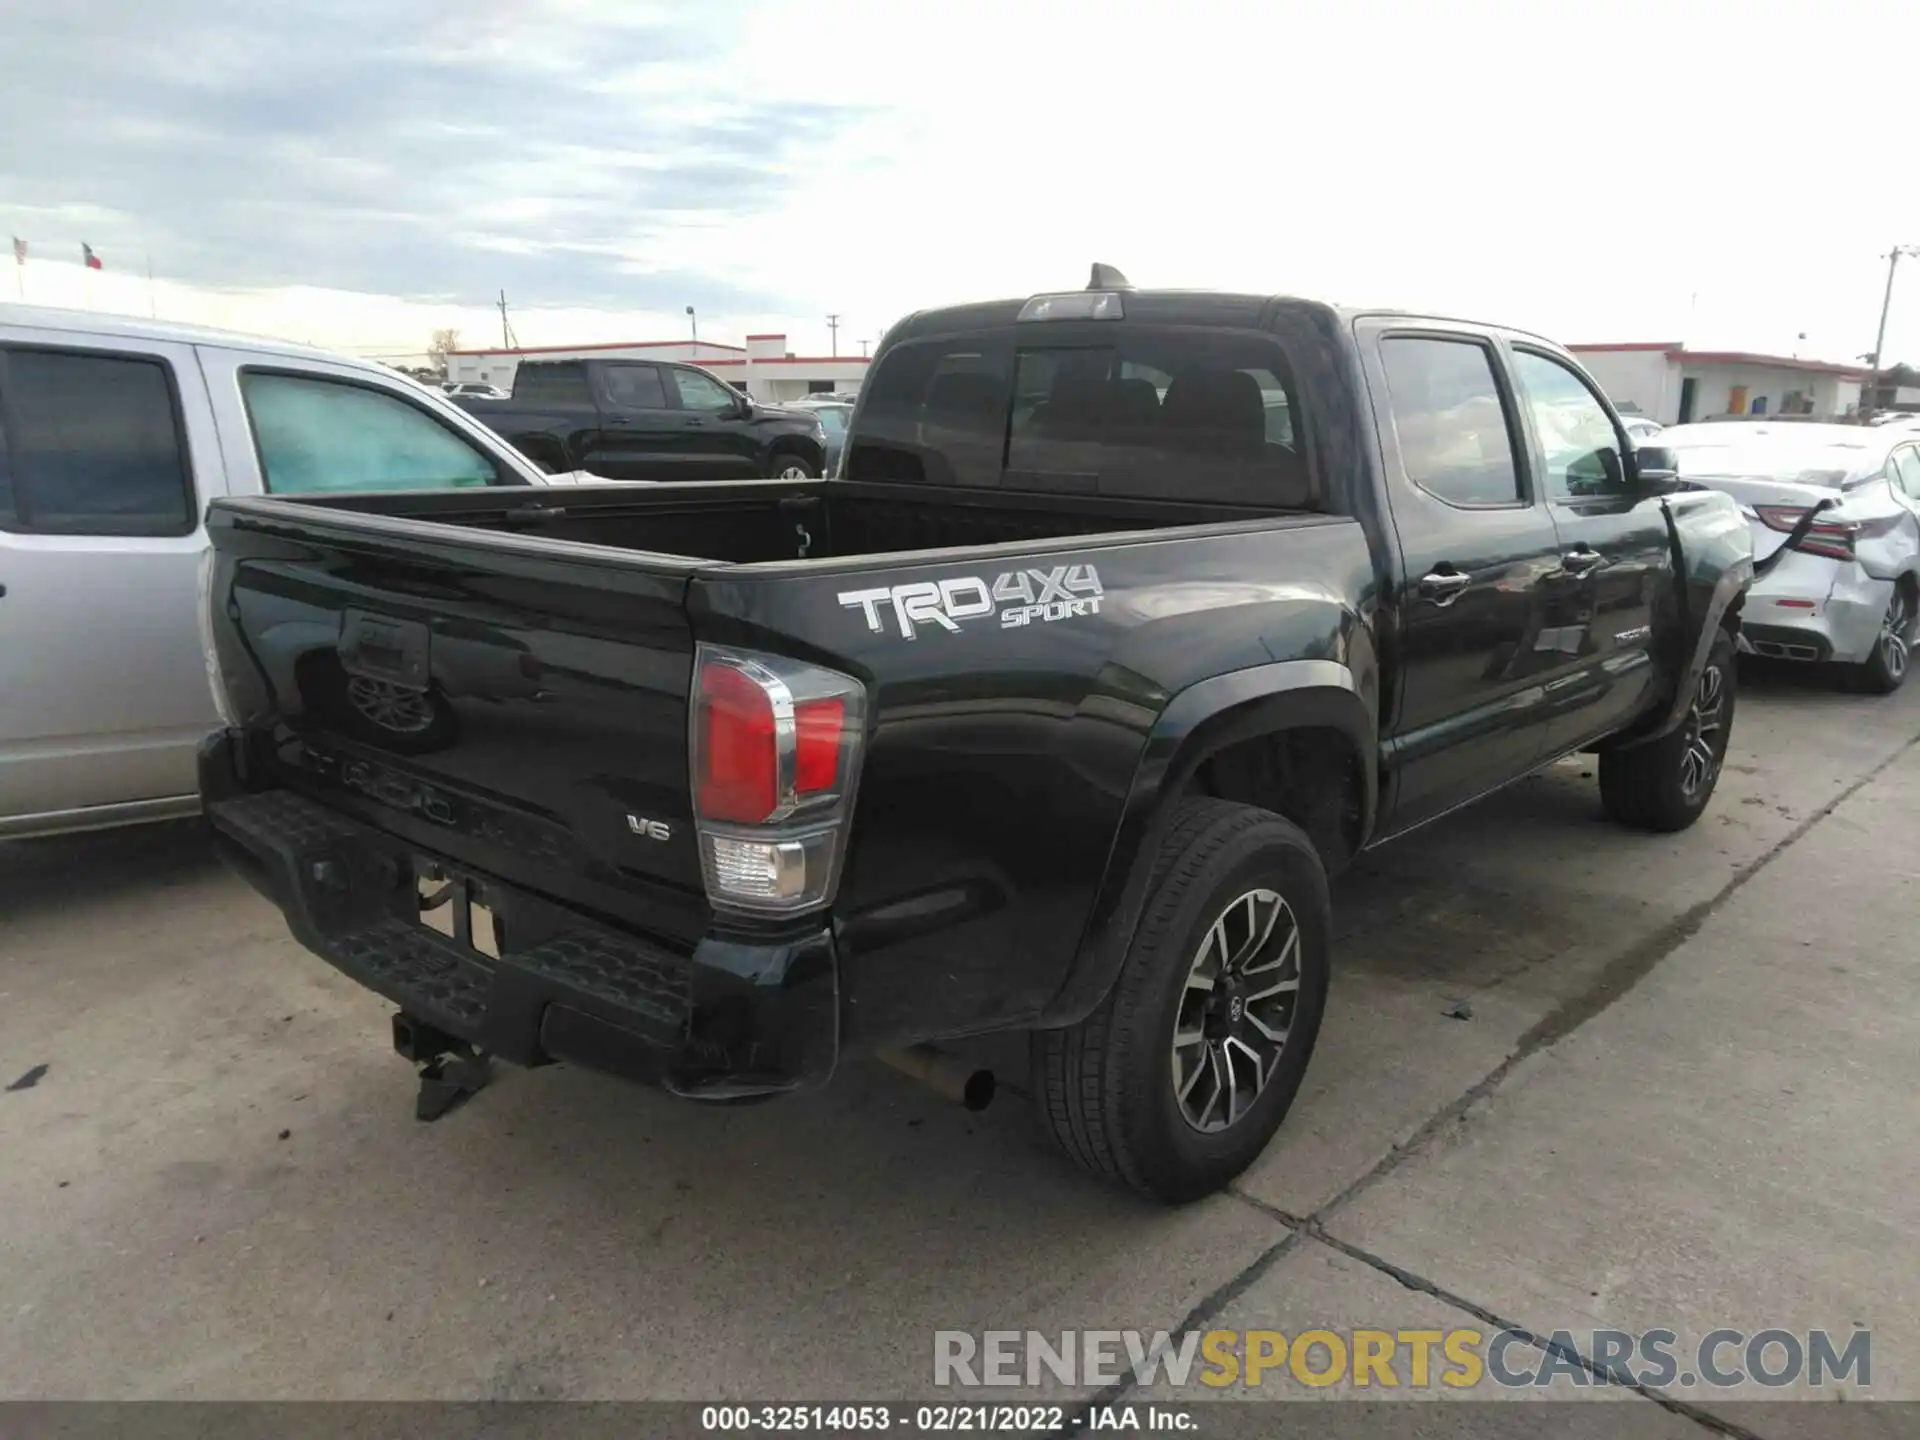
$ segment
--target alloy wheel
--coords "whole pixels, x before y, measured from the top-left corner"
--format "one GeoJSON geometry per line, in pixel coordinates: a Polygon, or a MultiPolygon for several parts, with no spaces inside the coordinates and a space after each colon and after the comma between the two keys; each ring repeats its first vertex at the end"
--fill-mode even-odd
{"type": "Polygon", "coordinates": [[[1227,905],[1209,928],[1190,965],[1176,1014],[1172,1042],[1172,1081],[1178,1105],[1188,1124],[1202,1132],[1224,1131],[1248,1113],[1277,1069],[1299,1003],[1301,933],[1292,909],[1276,891],[1259,887],[1244,893],[1227,905]]]}
{"type": "Polygon", "coordinates": [[[1909,656],[1908,630],[1912,619],[1906,592],[1897,586],[1883,619],[1879,641],[1884,666],[1890,678],[1897,683],[1903,679],[1909,656]]]}
{"type": "Polygon", "coordinates": [[[348,684],[348,698],[353,707],[375,725],[394,733],[415,734],[430,729],[436,716],[426,696],[388,682],[356,676],[348,684]]]}
{"type": "Polygon", "coordinates": [[[811,478],[806,468],[798,464],[789,464],[782,467],[779,471],[776,478],[784,480],[801,480],[811,478]]]}
{"type": "Polygon", "coordinates": [[[1725,698],[1724,677],[1720,665],[1710,663],[1701,675],[1686,721],[1686,743],[1681,762],[1680,789],[1690,801],[1717,775],[1725,745],[1725,698]]]}

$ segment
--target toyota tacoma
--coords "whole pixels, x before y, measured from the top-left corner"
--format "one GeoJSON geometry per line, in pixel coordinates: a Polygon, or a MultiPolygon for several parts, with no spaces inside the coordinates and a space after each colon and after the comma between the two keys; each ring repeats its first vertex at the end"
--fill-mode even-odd
{"type": "Polygon", "coordinates": [[[1734,637],[1753,566],[1750,531],[1731,498],[1682,486],[1656,450],[1637,453],[1599,389],[1560,345],[1497,326],[1256,295],[1144,291],[1099,266],[1088,289],[917,313],[890,331],[856,406],[841,474],[825,479],[215,500],[207,641],[226,719],[200,752],[205,808],[221,844],[314,953],[396,1004],[395,1040],[430,1082],[464,1092],[485,1060],[579,1063],[716,1103],[819,1087],[854,1058],[987,1031],[1029,1032],[1036,1108],[1066,1151],[1091,1170],[1169,1203],[1215,1191],[1250,1163],[1280,1125],[1308,1066],[1332,977],[1329,880],[1355,857],[1575,751],[1595,752],[1603,807],[1629,827],[1674,832],[1696,821],[1716,787],[1735,711],[1734,637]]]}

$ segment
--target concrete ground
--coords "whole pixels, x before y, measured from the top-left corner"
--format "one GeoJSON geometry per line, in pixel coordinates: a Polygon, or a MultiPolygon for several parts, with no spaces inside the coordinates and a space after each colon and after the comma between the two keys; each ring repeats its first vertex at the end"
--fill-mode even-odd
{"type": "MultiPolygon", "coordinates": [[[[1920,1105],[1920,974],[1908,936],[1920,860],[1920,688],[1884,701],[1839,693],[1811,675],[1750,673],[1720,794],[1691,833],[1647,838],[1605,823],[1588,763],[1574,760],[1368,858],[1341,883],[1335,993],[1308,1081],[1282,1133],[1232,1193],[1171,1213],[1102,1187],[1054,1157],[1015,1095],[972,1117],[878,1066],[844,1076],[825,1094],[748,1109],[709,1111],[568,1068],[511,1073],[468,1108],[431,1127],[413,1122],[411,1074],[386,1045],[386,1007],[289,941],[278,914],[218,867],[188,826],[0,847],[0,1397],[855,1398],[931,1396],[935,1329],[1521,1327],[1535,1336],[1668,1326],[1690,1342],[1713,1328],[1875,1330],[1870,1397],[1920,1398],[1920,1105]]],[[[1664,1433],[1695,1433],[1699,1414],[1775,1392],[1714,1393],[1674,1383],[1666,1410],[1615,1389],[1664,1433]]]]}

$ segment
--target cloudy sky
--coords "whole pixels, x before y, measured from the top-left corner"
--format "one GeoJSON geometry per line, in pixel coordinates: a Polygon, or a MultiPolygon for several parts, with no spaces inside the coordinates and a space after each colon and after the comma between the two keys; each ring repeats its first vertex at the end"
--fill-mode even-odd
{"type": "MultiPolygon", "coordinates": [[[[435,326],[457,325],[470,344],[498,337],[489,302],[504,287],[522,344],[679,336],[690,303],[711,339],[782,328],[800,351],[825,351],[827,313],[840,312],[844,350],[922,305],[1080,284],[1092,259],[1119,264],[1137,284],[1243,288],[1461,313],[1537,328],[1567,341],[1657,338],[1849,359],[1871,347],[1890,244],[1920,244],[1914,93],[1920,64],[1920,5],[1639,0],[1346,0],[1338,4],[999,0],[685,0],[316,0],[271,7],[229,0],[10,0],[0,77],[0,226],[29,241],[26,299],[233,325],[385,355],[420,349],[435,326]],[[90,280],[76,263],[85,240],[108,267],[90,280]]],[[[1920,363],[1920,259],[1896,290],[1886,353],[1920,363]]]]}

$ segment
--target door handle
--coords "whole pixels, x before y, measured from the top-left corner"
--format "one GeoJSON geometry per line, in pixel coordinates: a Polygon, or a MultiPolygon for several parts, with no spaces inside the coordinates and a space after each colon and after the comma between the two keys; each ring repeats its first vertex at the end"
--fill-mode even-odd
{"type": "Polygon", "coordinates": [[[1603,553],[1588,547],[1582,547],[1565,553],[1562,558],[1562,568],[1568,573],[1574,576],[1582,576],[1605,564],[1607,559],[1603,553]]]}
{"type": "Polygon", "coordinates": [[[703,427],[706,423],[703,419],[697,418],[689,418],[682,421],[683,426],[687,428],[696,428],[703,427]]]}
{"type": "Polygon", "coordinates": [[[632,423],[630,417],[623,415],[609,415],[605,417],[607,425],[618,426],[624,426],[632,423]]]}
{"type": "Polygon", "coordinates": [[[1454,602],[1471,583],[1471,575],[1456,571],[1435,571],[1424,575],[1418,583],[1418,587],[1423,597],[1442,608],[1454,602]]]}

